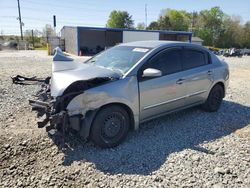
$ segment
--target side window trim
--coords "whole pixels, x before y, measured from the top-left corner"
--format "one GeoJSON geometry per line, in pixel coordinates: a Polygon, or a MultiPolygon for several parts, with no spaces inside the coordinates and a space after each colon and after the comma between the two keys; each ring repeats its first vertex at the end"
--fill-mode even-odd
{"type": "Polygon", "coordinates": [[[212,60],[211,56],[209,52],[205,52],[207,53],[208,63],[208,64],[212,64],[212,60]]]}
{"type": "Polygon", "coordinates": [[[193,47],[185,46],[184,48],[183,46],[182,55],[182,67],[183,71],[189,70],[197,68],[211,64],[211,59],[210,55],[207,51],[193,47]],[[184,56],[185,50],[191,50],[196,51],[202,53],[203,53],[203,54],[205,58],[206,64],[191,68],[187,69],[184,68],[185,59],[184,56]]]}

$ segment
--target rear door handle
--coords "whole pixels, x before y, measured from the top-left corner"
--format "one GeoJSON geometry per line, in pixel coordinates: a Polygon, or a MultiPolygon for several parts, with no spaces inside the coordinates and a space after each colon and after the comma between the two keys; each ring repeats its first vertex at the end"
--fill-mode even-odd
{"type": "Polygon", "coordinates": [[[186,80],[184,79],[180,79],[176,81],[176,84],[180,84],[178,85],[184,84],[182,83],[186,80]]]}
{"type": "Polygon", "coordinates": [[[210,70],[208,71],[207,72],[208,75],[212,75],[214,73],[210,70]]]}

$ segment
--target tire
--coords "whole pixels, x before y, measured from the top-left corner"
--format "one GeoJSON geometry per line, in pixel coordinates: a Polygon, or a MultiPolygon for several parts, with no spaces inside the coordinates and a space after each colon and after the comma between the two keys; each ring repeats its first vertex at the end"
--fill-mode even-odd
{"type": "Polygon", "coordinates": [[[216,85],[212,88],[206,101],[202,106],[202,108],[206,111],[211,112],[215,112],[219,110],[217,109],[219,109],[223,99],[224,94],[224,90],[222,86],[217,84],[218,85],[216,85]]]}
{"type": "Polygon", "coordinates": [[[123,108],[117,105],[111,105],[113,106],[109,106],[105,107],[98,112],[93,122],[90,135],[91,140],[98,146],[102,148],[109,148],[114,147],[118,145],[126,138],[130,125],[130,121],[129,116],[126,110],[123,108]]]}

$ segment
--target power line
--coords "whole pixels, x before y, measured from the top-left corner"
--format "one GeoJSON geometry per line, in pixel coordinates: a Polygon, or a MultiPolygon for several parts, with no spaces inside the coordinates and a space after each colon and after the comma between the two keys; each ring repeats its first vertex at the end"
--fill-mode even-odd
{"type": "MultiPolygon", "coordinates": [[[[67,7],[61,6],[57,6],[52,10],[50,9],[49,11],[54,13],[56,11],[56,7],[57,8],[72,9],[83,10],[85,11],[83,12],[88,14],[91,13],[91,15],[95,15],[101,13],[111,12],[112,10],[109,9],[105,10],[101,9],[103,10],[93,9],[77,7],[67,7]],[[90,11],[91,12],[86,12],[86,11],[90,11]]],[[[22,6],[22,10],[29,10],[34,11],[45,12],[44,10],[31,7],[27,6],[22,6]]],[[[159,15],[160,13],[160,11],[157,11],[147,10],[147,14],[150,15],[155,16],[156,14],[159,15]]],[[[6,9],[14,9],[17,7],[8,6],[10,7],[3,7],[6,9]]],[[[49,8],[51,7],[46,7],[46,12],[48,12],[48,8],[49,8]]]]}
{"type": "MultiPolygon", "coordinates": [[[[46,18],[42,19],[40,18],[28,17],[22,16],[22,20],[27,20],[42,21],[51,22],[51,19],[50,18],[46,18]]],[[[79,21],[75,19],[79,19],[80,18],[72,17],[67,17],[66,21],[67,20],[69,20],[72,22],[70,23],[77,22],[79,23],[79,21]]],[[[16,17],[14,16],[4,16],[0,17],[0,21],[2,17],[3,18],[4,18],[5,21],[7,17],[8,20],[8,18],[11,19],[16,19],[16,17]]],[[[138,19],[138,16],[136,20],[143,21],[145,21],[145,17],[143,18],[144,17],[139,17],[138,19]]],[[[153,17],[148,17],[147,15],[147,18],[153,19],[153,17]]],[[[62,23],[65,21],[58,21],[62,23]]]]}
{"type": "Polygon", "coordinates": [[[17,26],[11,25],[1,25],[1,28],[7,27],[8,28],[19,28],[18,24],[17,26]]]}
{"type": "MultiPolygon", "coordinates": [[[[81,15],[88,16],[96,16],[98,14],[102,14],[104,12],[106,13],[107,11],[101,11],[94,9],[89,9],[87,10],[91,10],[91,12],[86,12],[87,9],[86,8],[83,8],[82,9],[86,11],[82,12],[81,13],[80,11],[81,15]]],[[[44,10],[31,7],[23,6],[22,5],[22,10],[28,10],[34,12],[45,12],[44,10]]],[[[149,11],[149,13],[147,9],[147,19],[149,18],[150,19],[155,19],[156,17],[156,15],[151,13],[153,12],[151,11],[149,11]],[[148,15],[151,15],[150,18],[148,15]]],[[[145,17],[136,17],[136,20],[143,21],[145,21],[145,17]]],[[[54,11],[46,9],[46,12],[50,11],[49,12],[54,15],[56,11],[55,9],[54,11]]],[[[69,18],[67,15],[67,19],[78,19],[76,18],[69,18]]],[[[71,7],[64,7],[66,9],[71,7]]],[[[7,7],[10,8],[16,8],[14,7],[7,7]]],[[[77,8],[77,9],[81,9],[81,8],[77,8]]],[[[25,18],[24,16],[23,18],[25,18]]],[[[79,20],[79,17],[78,18],[79,20]]]]}
{"type": "MultiPolygon", "coordinates": [[[[110,9],[98,9],[94,8],[96,9],[87,8],[83,8],[78,6],[79,7],[69,6],[54,5],[50,6],[49,8],[58,9],[56,8],[63,9],[71,9],[75,10],[73,9],[88,11],[105,12],[110,11],[110,9]]],[[[41,4],[44,5],[46,4],[41,4]]],[[[46,5],[48,5],[47,3],[46,5]]],[[[28,6],[27,8],[29,8],[28,6]]],[[[47,8],[49,7],[45,7],[47,8]]]]}
{"type": "MultiPolygon", "coordinates": [[[[18,18],[20,27],[21,37],[23,34],[23,19],[25,20],[25,24],[26,23],[30,26],[25,26],[25,29],[31,29],[38,28],[38,25],[39,25],[43,23],[45,24],[52,23],[52,20],[48,18],[49,19],[45,19],[30,17],[21,17],[20,3],[19,1],[21,0],[17,0],[19,4],[19,6],[20,14],[18,18]],[[36,24],[35,28],[34,26],[32,28],[32,25],[35,25],[36,24]],[[41,22],[38,24],[37,23],[37,22],[41,22]]],[[[64,24],[68,25],[77,26],[93,26],[102,27],[106,25],[104,24],[85,24],[80,20],[73,20],[75,19],[79,19],[79,17],[77,18],[69,18],[67,15],[67,18],[61,21],[56,21],[60,24],[64,25],[64,24]]],[[[59,8],[71,9],[73,8],[85,10],[89,10],[93,11],[91,13],[87,12],[84,12],[84,15],[89,16],[93,15],[94,16],[101,13],[101,11],[106,11],[104,10],[99,11],[96,9],[89,9],[78,7],[72,7],[60,6],[57,5],[53,8],[59,8]]],[[[45,6],[49,4],[45,4],[38,2],[33,2],[29,0],[22,1],[22,9],[23,10],[25,10],[45,12],[45,11],[41,10],[41,9],[29,7],[25,6],[26,5],[23,6],[26,2],[27,1],[31,2],[35,4],[40,4],[45,6]]],[[[146,27],[147,25],[148,13],[147,6],[146,4],[145,9],[145,16],[144,18],[140,17],[141,18],[136,17],[136,20],[143,21],[146,19],[146,27]]],[[[0,19],[1,21],[1,18],[17,18],[14,16],[1,16],[0,19]]],[[[9,27],[16,28],[13,26],[3,26],[9,28],[11,28],[9,27]]],[[[16,8],[14,7],[7,7],[10,8],[16,8]]],[[[46,10],[47,13],[49,11],[47,10],[46,10]]],[[[54,14],[55,14],[54,10],[53,13],[54,14]]],[[[152,12],[151,10],[150,13],[152,12]]],[[[41,27],[40,27],[39,28],[43,28],[41,27]]]]}
{"type": "MultiPolygon", "coordinates": [[[[27,27],[28,24],[37,24],[37,22],[41,22],[42,23],[47,24],[51,22],[51,20],[47,19],[38,19],[26,17],[22,17],[25,18],[26,22],[25,26],[23,27],[27,27]]],[[[104,24],[88,24],[78,21],[59,21],[61,20],[57,21],[57,23],[62,24],[66,24],[81,25],[97,26],[99,25],[100,26],[104,26],[104,24]]],[[[1,27],[13,27],[13,25],[11,25],[10,23],[8,24],[1,25],[1,27]]],[[[16,27],[18,27],[17,25],[16,27]]]]}
{"type": "MultiPolygon", "coordinates": [[[[46,5],[56,6],[55,7],[61,6],[62,8],[63,6],[57,3],[46,2],[44,3],[41,1],[39,1],[39,2],[35,0],[36,1],[29,0],[25,0],[25,3],[36,4],[43,5],[47,6],[46,5]]],[[[79,3],[76,3],[76,0],[74,0],[74,3],[77,4],[77,7],[73,7],[77,9],[79,6],[79,5],[83,4],[84,6],[88,5],[92,5],[96,7],[96,3],[95,2],[93,3],[90,1],[85,1],[79,0],[79,3]]],[[[106,1],[105,0],[105,5],[109,4],[113,4],[114,3],[110,3],[106,1]]],[[[72,5],[71,1],[65,1],[67,2],[71,3],[69,4],[72,5]]],[[[67,5],[66,7],[68,7],[67,5]]]]}

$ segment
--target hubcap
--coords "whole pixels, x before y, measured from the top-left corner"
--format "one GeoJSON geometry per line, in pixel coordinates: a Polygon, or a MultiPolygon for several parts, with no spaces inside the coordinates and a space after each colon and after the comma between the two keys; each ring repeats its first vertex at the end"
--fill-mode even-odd
{"type": "Polygon", "coordinates": [[[104,121],[102,128],[102,135],[104,138],[108,138],[108,139],[116,137],[120,133],[125,122],[124,123],[124,119],[122,115],[118,113],[113,113],[106,117],[106,119],[104,121]]]}

